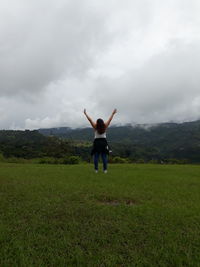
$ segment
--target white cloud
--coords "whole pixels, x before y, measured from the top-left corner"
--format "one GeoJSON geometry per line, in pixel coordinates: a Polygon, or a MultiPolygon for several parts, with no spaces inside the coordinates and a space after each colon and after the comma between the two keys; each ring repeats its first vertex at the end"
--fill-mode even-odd
{"type": "Polygon", "coordinates": [[[118,123],[137,122],[158,122],[170,120],[191,120],[199,118],[200,104],[199,78],[200,52],[199,46],[200,42],[200,2],[196,0],[172,0],[165,2],[157,0],[128,0],[124,2],[117,0],[104,1],[78,0],[39,1],[9,0],[0,3],[0,117],[0,128],[34,128],[60,126],[69,126],[76,127],[88,125],[81,111],[86,107],[94,119],[100,117],[107,118],[114,107],[118,107],[119,112],[114,122],[118,123]]]}
{"type": "Polygon", "coordinates": [[[143,67],[136,71],[134,70],[127,72],[118,79],[103,79],[102,83],[104,88],[105,88],[106,94],[102,94],[100,93],[96,96],[99,104],[99,109],[108,109],[114,103],[119,109],[124,121],[129,122],[133,121],[145,123],[150,122],[156,122],[172,120],[182,121],[183,120],[198,119],[200,116],[198,112],[200,109],[200,102],[198,102],[200,94],[199,88],[200,80],[198,73],[200,66],[200,52],[199,45],[180,45],[179,43],[175,47],[175,39],[173,48],[153,57],[143,67]]]}

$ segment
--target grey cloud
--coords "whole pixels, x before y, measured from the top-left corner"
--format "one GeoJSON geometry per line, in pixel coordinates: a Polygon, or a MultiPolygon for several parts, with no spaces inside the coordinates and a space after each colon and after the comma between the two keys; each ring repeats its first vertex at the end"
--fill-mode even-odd
{"type": "Polygon", "coordinates": [[[40,4],[25,4],[24,1],[17,1],[21,7],[10,12],[4,20],[5,28],[1,33],[0,56],[1,56],[0,67],[0,95],[15,94],[21,92],[25,94],[38,93],[46,87],[51,82],[62,78],[67,75],[83,75],[91,65],[97,49],[104,47],[109,38],[106,38],[106,30],[103,29],[102,18],[97,10],[90,10],[90,5],[91,1],[66,1],[58,1],[60,5],[52,2],[40,1],[40,4]]]}
{"type": "Polygon", "coordinates": [[[0,2],[0,128],[32,128],[60,126],[80,126],[88,125],[81,113],[84,107],[96,118],[100,116],[104,118],[108,117],[113,108],[117,107],[119,112],[115,119],[115,123],[142,122],[157,122],[171,120],[190,120],[199,118],[200,104],[199,78],[200,46],[199,21],[200,2],[196,0],[172,0],[165,2],[158,0],[127,0],[126,4],[120,0],[101,1],[87,0],[48,0],[35,1],[15,0],[9,0],[0,2]]]}
{"type": "Polygon", "coordinates": [[[174,40],[173,43],[173,48],[151,58],[151,60],[140,69],[130,71],[118,79],[100,79],[98,83],[98,88],[94,96],[98,99],[99,109],[109,109],[113,106],[117,106],[119,109],[123,118],[128,122],[132,121],[139,122],[155,122],[173,120],[179,121],[184,120],[196,119],[200,118],[200,104],[199,100],[200,94],[199,88],[200,82],[200,77],[198,74],[200,67],[200,43],[192,44],[183,44],[174,40]],[[101,94],[100,88],[105,88],[105,94],[101,94]]]}

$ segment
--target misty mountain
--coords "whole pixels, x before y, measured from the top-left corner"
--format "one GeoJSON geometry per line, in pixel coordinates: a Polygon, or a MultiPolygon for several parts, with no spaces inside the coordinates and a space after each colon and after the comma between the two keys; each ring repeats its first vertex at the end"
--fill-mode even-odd
{"type": "MultiPolygon", "coordinates": [[[[154,125],[148,124],[140,124],[133,126],[129,125],[123,126],[116,126],[108,128],[107,133],[107,137],[110,142],[125,143],[137,144],[146,145],[159,145],[157,146],[163,145],[166,143],[170,143],[176,146],[194,144],[199,145],[200,139],[200,120],[197,121],[180,123],[163,123],[154,125]]],[[[37,130],[42,134],[48,136],[54,136],[62,138],[67,139],[78,141],[92,141],[93,139],[94,133],[92,128],[80,128],[74,129],[67,127],[62,127],[58,128],[42,129],[37,130]]]]}
{"type": "MultiPolygon", "coordinates": [[[[131,126],[132,125],[110,127],[107,132],[107,139],[113,149],[115,155],[120,155],[126,157],[138,158],[136,157],[158,159],[167,158],[188,159],[194,162],[200,162],[200,120],[197,121],[180,123],[163,123],[154,125],[146,124],[131,126]]],[[[60,127],[62,128],[39,129],[39,132],[48,136],[54,136],[65,139],[76,141],[92,141],[94,137],[94,133],[92,128],[73,129],[66,127],[60,127]]]]}
{"type": "MultiPolygon", "coordinates": [[[[177,162],[200,163],[200,121],[177,123],[165,123],[154,125],[140,125],[130,126],[132,125],[109,127],[107,134],[107,139],[112,151],[110,159],[117,157],[127,158],[132,162],[147,162],[151,161],[164,162],[177,162]]],[[[87,162],[91,160],[90,152],[92,148],[92,143],[94,136],[93,128],[72,129],[68,127],[62,127],[60,128],[43,129],[32,131],[28,130],[24,131],[4,130],[0,131],[0,154],[6,157],[35,158],[51,157],[58,158],[62,158],[72,156],[78,156],[87,162]]]]}

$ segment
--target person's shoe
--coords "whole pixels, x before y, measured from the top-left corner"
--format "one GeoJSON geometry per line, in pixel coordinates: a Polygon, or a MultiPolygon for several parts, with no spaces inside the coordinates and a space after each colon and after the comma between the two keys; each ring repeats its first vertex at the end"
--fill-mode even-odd
{"type": "Polygon", "coordinates": [[[104,173],[107,173],[107,170],[104,170],[104,173]]]}
{"type": "Polygon", "coordinates": [[[98,173],[98,170],[95,170],[95,173],[98,173]]]}

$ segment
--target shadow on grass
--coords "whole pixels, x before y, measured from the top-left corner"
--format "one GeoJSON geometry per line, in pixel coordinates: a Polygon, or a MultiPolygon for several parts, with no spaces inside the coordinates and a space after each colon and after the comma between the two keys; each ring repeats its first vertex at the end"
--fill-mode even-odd
{"type": "Polygon", "coordinates": [[[129,199],[125,198],[121,199],[122,198],[118,199],[106,196],[103,196],[98,198],[98,203],[102,205],[115,206],[123,205],[126,206],[132,206],[142,204],[137,200],[129,199]]]}

